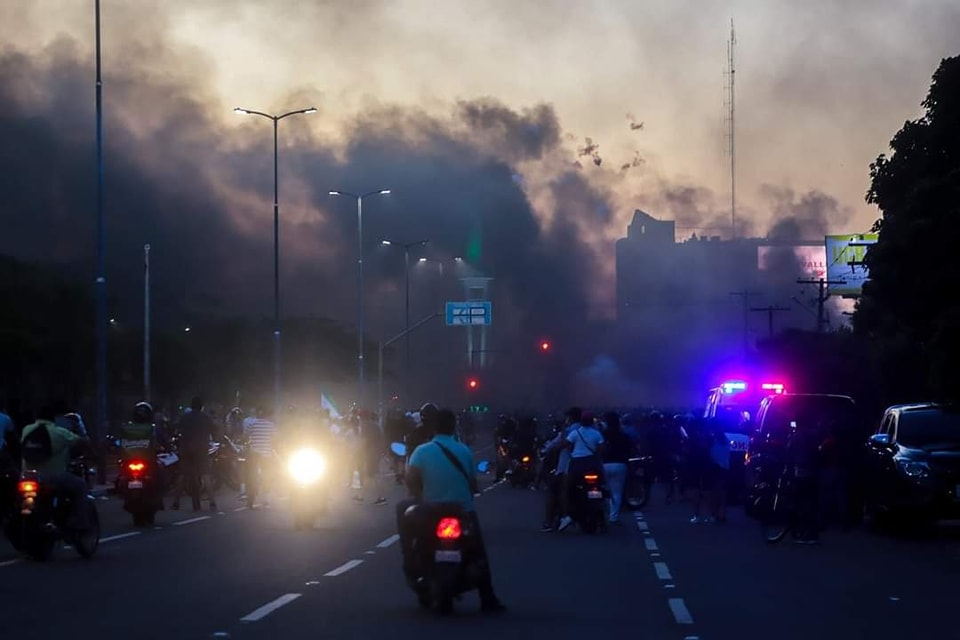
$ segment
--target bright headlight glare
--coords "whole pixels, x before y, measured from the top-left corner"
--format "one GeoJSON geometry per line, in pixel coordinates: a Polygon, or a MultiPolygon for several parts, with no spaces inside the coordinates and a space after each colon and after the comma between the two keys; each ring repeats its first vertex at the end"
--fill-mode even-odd
{"type": "Polygon", "coordinates": [[[325,470],[325,462],[322,456],[315,449],[299,449],[290,456],[287,467],[288,472],[293,480],[301,484],[310,484],[316,482],[323,474],[325,470]]]}

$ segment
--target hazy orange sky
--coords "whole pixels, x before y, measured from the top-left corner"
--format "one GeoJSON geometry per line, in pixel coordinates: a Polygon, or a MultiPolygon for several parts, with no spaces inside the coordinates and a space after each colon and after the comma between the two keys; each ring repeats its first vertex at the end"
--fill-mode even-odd
{"type": "MultiPolygon", "coordinates": [[[[227,119],[235,117],[228,109],[237,104],[268,110],[317,103],[322,115],[309,122],[320,133],[334,134],[344,118],[372,103],[412,105],[443,113],[454,100],[493,95],[516,109],[546,101],[554,106],[570,139],[571,159],[587,135],[599,144],[605,168],[613,175],[639,151],[646,164],[623,179],[605,175],[623,209],[617,213],[619,234],[634,205],[644,204],[660,215],[644,188],[659,179],[705,186],[716,192],[718,209],[725,206],[728,183],[724,146],[723,77],[730,17],[737,26],[738,183],[741,203],[765,216],[767,206],[758,190],[764,184],[823,190],[854,211],[853,221],[834,231],[862,230],[877,216],[863,201],[868,165],[906,118],[915,117],[937,62],[960,47],[960,3],[950,0],[672,2],[523,0],[383,0],[329,1],[103,0],[104,66],[125,65],[120,46],[142,42],[144,73],[203,78],[204,98],[227,119]],[[628,112],[644,123],[642,131],[629,130],[628,112]]],[[[3,3],[0,31],[3,40],[21,49],[39,49],[61,34],[92,40],[92,1],[35,0],[3,3]]]]}

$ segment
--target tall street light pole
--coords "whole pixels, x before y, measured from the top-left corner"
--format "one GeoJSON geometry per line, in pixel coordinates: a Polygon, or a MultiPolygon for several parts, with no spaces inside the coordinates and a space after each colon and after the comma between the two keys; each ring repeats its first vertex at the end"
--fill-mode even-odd
{"type": "MultiPolygon", "coordinates": [[[[97,324],[96,329],[97,343],[96,366],[96,411],[95,438],[105,434],[107,418],[107,302],[105,260],[104,178],[103,115],[102,79],[101,66],[101,33],[100,0],[95,0],[95,57],[96,131],[97,195],[97,265],[96,288],[97,324]]],[[[103,469],[102,463],[98,468],[103,469]]]]}
{"type": "Polygon", "coordinates": [[[279,272],[280,266],[279,249],[279,199],[278,170],[278,125],[280,120],[294,115],[315,113],[317,109],[313,107],[291,111],[278,115],[273,115],[258,111],[237,107],[233,110],[238,114],[259,116],[271,120],[273,124],[273,168],[274,198],[273,202],[274,250],[274,386],[274,417],[278,420],[281,406],[281,357],[280,334],[280,297],[279,272]]]}
{"type": "Polygon", "coordinates": [[[410,330],[410,250],[415,247],[426,246],[430,240],[424,240],[408,243],[398,243],[388,240],[384,240],[380,243],[385,246],[395,246],[403,249],[404,255],[405,287],[405,321],[404,325],[405,335],[405,381],[404,386],[407,397],[410,397],[410,364],[411,366],[410,330]]]}
{"type": "Polygon", "coordinates": [[[329,191],[329,196],[343,196],[355,198],[357,203],[358,255],[358,293],[357,297],[358,315],[358,397],[357,401],[358,407],[362,406],[364,400],[365,384],[364,357],[364,289],[363,266],[362,202],[365,197],[376,195],[387,195],[391,194],[391,189],[380,189],[361,194],[357,194],[336,190],[329,191]]]}

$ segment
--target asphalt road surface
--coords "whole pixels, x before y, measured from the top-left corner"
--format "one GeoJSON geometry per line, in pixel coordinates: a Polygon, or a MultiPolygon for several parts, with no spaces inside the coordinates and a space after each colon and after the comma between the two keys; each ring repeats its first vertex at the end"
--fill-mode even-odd
{"type": "Polygon", "coordinates": [[[799,640],[843,638],[900,639],[907,637],[960,638],[960,624],[955,607],[960,575],[960,535],[950,527],[918,539],[900,539],[863,530],[826,533],[821,546],[766,545],[754,523],[734,514],[726,525],[692,525],[687,504],[664,505],[659,494],[642,514],[629,514],[607,535],[588,536],[572,530],[559,534],[539,533],[541,495],[488,482],[478,504],[494,572],[495,586],[509,611],[497,616],[480,616],[477,595],[468,594],[447,619],[419,609],[401,574],[392,503],[403,495],[391,482],[390,505],[354,504],[344,489],[331,514],[311,531],[295,532],[282,499],[266,510],[247,511],[230,495],[220,497],[220,512],[162,511],[155,526],[136,531],[115,498],[100,501],[104,538],[96,558],[86,562],[65,548],[46,564],[19,559],[5,543],[0,544],[0,637],[24,639],[87,638],[291,640],[301,638],[395,638],[407,640],[544,637],[553,640],[578,640],[612,634],[664,640],[768,638],[799,640]]]}

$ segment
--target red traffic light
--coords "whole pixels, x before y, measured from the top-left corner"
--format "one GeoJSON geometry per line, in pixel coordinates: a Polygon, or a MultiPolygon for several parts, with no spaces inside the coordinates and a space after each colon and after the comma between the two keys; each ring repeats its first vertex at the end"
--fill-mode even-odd
{"type": "Polygon", "coordinates": [[[476,378],[469,378],[467,382],[467,386],[470,391],[475,390],[479,388],[479,380],[476,378]]]}
{"type": "Polygon", "coordinates": [[[540,349],[542,352],[546,352],[550,350],[551,348],[551,343],[545,340],[540,343],[540,349]]]}

